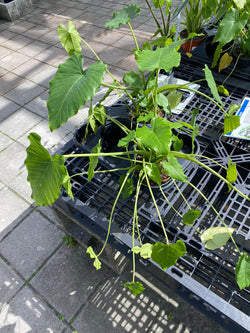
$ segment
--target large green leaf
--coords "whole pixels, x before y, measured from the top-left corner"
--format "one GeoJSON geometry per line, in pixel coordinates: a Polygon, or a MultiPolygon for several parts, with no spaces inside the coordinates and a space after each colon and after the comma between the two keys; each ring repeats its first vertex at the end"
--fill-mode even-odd
{"type": "Polygon", "coordinates": [[[47,105],[49,113],[49,126],[51,130],[53,130],[59,127],[71,117],[75,115],[82,106],[89,100],[93,98],[101,84],[105,74],[106,69],[106,65],[99,61],[93,64],[85,70],[83,70],[83,59],[81,55],[74,52],[73,54],[65,63],[60,65],[55,76],[50,82],[49,98],[47,102],[47,105]]]}
{"type": "Polygon", "coordinates": [[[160,242],[155,243],[152,250],[152,254],[151,256],[152,260],[159,264],[162,269],[165,270],[173,265],[177,262],[178,258],[185,255],[186,251],[186,247],[183,241],[179,240],[177,240],[177,242],[173,244],[164,244],[160,242]]]}
{"type": "Polygon", "coordinates": [[[68,28],[63,25],[59,25],[58,28],[58,32],[61,43],[67,52],[70,56],[75,52],[81,54],[81,39],[74,24],[69,20],[68,24],[68,28]]]}
{"type": "Polygon", "coordinates": [[[138,138],[139,138],[143,145],[156,151],[157,153],[162,154],[166,154],[170,151],[172,134],[170,126],[166,123],[164,119],[160,118],[153,118],[151,121],[152,130],[145,126],[136,129],[136,134],[138,138]]]}
{"type": "Polygon", "coordinates": [[[242,254],[237,263],[235,270],[235,275],[236,281],[241,290],[249,286],[250,284],[250,257],[245,253],[243,254],[242,254]]]}
{"type": "Polygon", "coordinates": [[[201,241],[205,243],[205,247],[208,249],[213,250],[221,247],[226,244],[226,243],[229,239],[231,234],[236,230],[232,228],[220,227],[212,227],[203,232],[201,236],[201,241]]]}
{"type": "Polygon", "coordinates": [[[45,206],[54,202],[58,198],[60,194],[60,190],[68,174],[65,166],[64,165],[65,160],[63,156],[59,155],[55,155],[51,157],[49,153],[41,144],[41,137],[35,133],[31,133],[28,137],[30,141],[30,144],[26,151],[27,151],[27,157],[25,161],[25,165],[27,169],[28,173],[28,178],[27,178],[30,183],[32,191],[32,197],[37,205],[45,206]]]}
{"type": "Polygon", "coordinates": [[[125,24],[126,24],[134,18],[140,11],[140,7],[134,4],[129,5],[131,6],[125,7],[119,12],[114,12],[112,18],[106,22],[105,27],[110,29],[114,28],[118,28],[120,25],[125,24]]]}
{"type": "Polygon", "coordinates": [[[207,65],[205,65],[205,70],[204,68],[205,76],[206,80],[213,96],[217,101],[219,103],[222,105],[223,105],[222,101],[218,93],[218,92],[215,81],[214,80],[211,70],[209,69],[207,65]]]}
{"type": "Polygon", "coordinates": [[[178,161],[175,157],[170,155],[169,157],[168,155],[168,161],[162,161],[161,165],[162,165],[163,168],[170,177],[183,182],[187,182],[187,178],[186,175],[185,175],[182,167],[178,161]]]}
{"type": "Polygon", "coordinates": [[[227,13],[226,14],[223,19],[219,25],[218,30],[214,38],[213,42],[219,42],[223,45],[227,44],[228,43],[233,40],[235,40],[240,31],[243,29],[247,22],[249,18],[249,14],[245,11],[242,12],[242,13],[235,8],[231,8],[231,10],[227,13]]]}
{"type": "Polygon", "coordinates": [[[178,67],[180,63],[181,56],[179,52],[178,52],[173,48],[169,46],[162,48],[158,48],[154,51],[148,50],[144,50],[138,53],[136,57],[136,59],[140,73],[141,72],[148,71],[146,70],[152,71],[156,69],[163,69],[167,72],[170,72],[173,68],[174,67],[178,67]]]}
{"type": "Polygon", "coordinates": [[[236,5],[239,9],[243,9],[247,1],[248,0],[233,0],[236,5]]]}

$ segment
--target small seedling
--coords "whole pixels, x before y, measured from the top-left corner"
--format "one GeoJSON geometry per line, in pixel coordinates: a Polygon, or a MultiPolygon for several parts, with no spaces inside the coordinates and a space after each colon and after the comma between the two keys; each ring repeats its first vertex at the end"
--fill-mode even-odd
{"type": "Polygon", "coordinates": [[[68,248],[72,248],[76,247],[77,243],[77,241],[70,235],[66,235],[68,236],[64,236],[63,239],[67,247],[68,248]]]}

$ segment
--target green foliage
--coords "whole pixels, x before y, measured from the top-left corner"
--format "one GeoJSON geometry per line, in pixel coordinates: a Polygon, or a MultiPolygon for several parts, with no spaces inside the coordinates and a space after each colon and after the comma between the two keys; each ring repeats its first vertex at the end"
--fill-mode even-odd
{"type": "Polygon", "coordinates": [[[240,120],[239,116],[235,115],[225,115],[224,122],[224,130],[223,134],[228,134],[232,132],[235,129],[240,126],[240,120]]]}
{"type": "MultiPolygon", "coordinates": [[[[129,178],[128,178],[125,183],[124,185],[121,193],[123,198],[124,199],[128,198],[133,192],[134,190],[134,186],[133,179],[129,178]]],[[[125,177],[125,175],[122,175],[119,180],[119,184],[122,185],[124,181],[125,177]]]]}
{"type": "Polygon", "coordinates": [[[140,254],[141,257],[145,259],[147,259],[151,258],[153,246],[153,244],[147,243],[143,244],[140,248],[139,246],[135,246],[132,250],[135,254],[140,254]]]}
{"type": "MultiPolygon", "coordinates": [[[[90,181],[94,176],[94,171],[98,164],[98,156],[89,156],[89,160],[90,160],[89,164],[88,173],[88,181],[90,181]]],[[[101,152],[101,148],[100,139],[98,143],[92,150],[91,153],[96,153],[96,154],[101,152]]]]}
{"type": "Polygon", "coordinates": [[[187,182],[187,178],[180,163],[178,161],[174,156],[169,155],[167,159],[167,162],[166,160],[161,163],[162,166],[165,171],[171,178],[182,181],[183,182],[187,182]]]}
{"type": "Polygon", "coordinates": [[[136,296],[142,293],[145,289],[141,283],[139,282],[127,282],[121,285],[129,289],[132,294],[136,296]]]}
{"type": "Polygon", "coordinates": [[[202,233],[201,237],[201,241],[205,243],[205,247],[210,250],[218,249],[219,248],[226,244],[226,243],[229,239],[235,230],[236,229],[225,227],[211,227],[202,233]]]}
{"type": "Polygon", "coordinates": [[[192,225],[196,219],[200,217],[201,213],[201,211],[200,210],[196,210],[190,209],[184,214],[183,219],[183,223],[187,225],[192,225]]]}
{"type": "Polygon", "coordinates": [[[139,71],[142,72],[149,70],[147,71],[152,71],[158,69],[163,69],[167,72],[170,72],[173,68],[174,67],[178,67],[180,63],[180,61],[181,55],[175,49],[168,46],[163,48],[158,48],[154,51],[148,50],[144,50],[138,53],[136,59],[138,66],[139,71]]]}
{"type": "Polygon", "coordinates": [[[70,235],[66,235],[68,236],[64,236],[63,239],[65,243],[68,248],[72,248],[76,247],[77,243],[75,239],[70,235]]]}
{"type": "MultiPolygon", "coordinates": [[[[41,144],[41,137],[35,133],[31,133],[28,137],[30,141],[30,144],[26,151],[27,151],[27,157],[25,161],[25,165],[27,169],[28,173],[28,178],[27,178],[30,183],[32,191],[32,197],[37,205],[45,206],[54,202],[58,198],[60,194],[60,190],[68,173],[67,169],[64,165],[65,160],[63,156],[55,154],[52,158],[49,153],[41,144]]],[[[66,188],[71,195],[71,188],[68,182],[66,188]]]]}
{"type": "Polygon", "coordinates": [[[125,84],[131,87],[135,88],[142,89],[142,80],[140,76],[137,72],[133,71],[131,71],[124,75],[123,80],[125,84]]]}
{"type": "Polygon", "coordinates": [[[140,11],[140,7],[134,4],[129,5],[131,6],[125,7],[121,10],[123,11],[113,13],[113,15],[111,19],[106,21],[105,27],[108,28],[112,29],[113,28],[118,28],[120,25],[125,24],[126,24],[134,18],[140,11]]]}
{"type": "Polygon", "coordinates": [[[165,270],[175,264],[179,258],[180,257],[185,255],[186,251],[186,247],[183,241],[179,240],[177,240],[177,242],[173,244],[164,244],[160,242],[155,243],[152,250],[152,260],[159,264],[162,269],[165,270]]]}
{"type": "Polygon", "coordinates": [[[235,275],[236,281],[238,285],[241,290],[245,288],[249,287],[250,283],[250,257],[245,253],[243,254],[242,254],[237,263],[235,270],[235,275]]]}
{"type": "Polygon", "coordinates": [[[58,28],[58,34],[62,45],[70,56],[75,52],[81,54],[81,39],[78,33],[74,24],[69,20],[68,25],[68,29],[63,25],[59,25],[58,28]]]}
{"type": "Polygon", "coordinates": [[[90,245],[85,252],[89,254],[91,259],[94,259],[94,263],[93,264],[97,271],[98,270],[101,268],[101,263],[94,251],[92,247],[90,245]]]}
{"type": "Polygon", "coordinates": [[[85,70],[83,70],[83,59],[81,55],[74,52],[73,54],[64,64],[60,65],[54,78],[50,82],[49,98],[47,102],[47,105],[49,113],[49,126],[52,131],[59,127],[71,117],[75,115],[78,111],[87,101],[92,99],[100,86],[105,74],[106,69],[106,65],[99,61],[90,66],[85,70]]]}
{"type": "MultiPolygon", "coordinates": [[[[230,183],[234,183],[236,181],[237,177],[237,173],[236,164],[232,164],[232,161],[230,157],[229,161],[229,165],[228,165],[226,178],[230,183]]],[[[231,186],[229,185],[228,184],[229,190],[231,190],[231,186]]]]}
{"type": "Polygon", "coordinates": [[[153,163],[149,163],[145,166],[145,170],[147,174],[154,182],[160,186],[161,184],[161,177],[160,166],[157,164],[153,163]]]}
{"type": "Polygon", "coordinates": [[[222,101],[219,95],[216,87],[216,83],[215,83],[211,70],[207,67],[209,66],[205,65],[205,70],[204,68],[205,76],[206,80],[213,96],[219,104],[223,105],[222,101]]]}

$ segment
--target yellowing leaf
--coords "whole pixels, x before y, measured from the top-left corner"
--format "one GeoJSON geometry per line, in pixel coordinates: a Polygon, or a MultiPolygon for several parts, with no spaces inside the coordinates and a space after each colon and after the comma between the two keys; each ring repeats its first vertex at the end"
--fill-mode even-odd
{"type": "Polygon", "coordinates": [[[190,59],[192,57],[192,53],[186,52],[186,54],[190,59]]]}
{"type": "Polygon", "coordinates": [[[219,67],[218,71],[220,72],[224,69],[228,67],[231,63],[233,59],[233,58],[231,55],[230,57],[228,53],[225,53],[221,58],[219,63],[219,67]]]}
{"type": "Polygon", "coordinates": [[[229,92],[228,91],[223,85],[221,85],[217,86],[217,88],[218,92],[227,96],[229,96],[229,92]]]}

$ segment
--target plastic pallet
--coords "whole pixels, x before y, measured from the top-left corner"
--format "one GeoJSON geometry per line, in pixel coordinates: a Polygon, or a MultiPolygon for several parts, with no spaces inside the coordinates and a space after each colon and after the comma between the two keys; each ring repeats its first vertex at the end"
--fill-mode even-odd
{"type": "MultiPolygon", "coordinates": [[[[156,195],[157,204],[161,213],[170,241],[174,242],[179,239],[185,242],[187,249],[187,254],[166,271],[161,270],[158,265],[149,260],[138,260],[147,272],[171,287],[179,294],[201,310],[210,309],[207,314],[214,318],[230,332],[246,332],[250,326],[249,312],[250,306],[250,289],[239,290],[235,281],[234,270],[238,258],[238,254],[230,240],[223,248],[212,251],[206,250],[200,240],[199,233],[205,230],[209,227],[222,225],[215,213],[200,194],[195,191],[189,184],[177,182],[180,192],[173,186],[165,192],[173,207],[183,215],[188,209],[180,193],[186,197],[193,209],[199,209],[203,212],[201,216],[195,223],[196,231],[190,226],[184,225],[181,219],[160,195],[156,195]]],[[[119,188],[118,182],[119,174],[113,173],[99,173],[88,183],[86,174],[74,177],[72,185],[75,201],[71,201],[64,191],[60,197],[54,204],[54,208],[69,217],[62,222],[69,233],[81,242],[89,235],[93,235],[98,238],[104,240],[107,231],[109,214],[117,192],[119,188]]],[[[203,169],[197,168],[193,170],[192,163],[187,171],[189,179],[209,200],[221,215],[228,226],[237,228],[237,234],[233,235],[240,250],[249,253],[250,221],[249,213],[250,203],[235,192],[228,192],[227,186],[203,169]]],[[[206,156],[226,165],[229,158],[238,163],[237,171],[239,175],[236,185],[249,197],[250,173],[250,157],[248,152],[225,142],[218,141],[216,145],[212,143],[208,145],[204,152],[206,156]]],[[[129,251],[132,246],[132,239],[131,235],[132,227],[133,197],[125,200],[119,199],[113,219],[109,241],[110,245],[125,255],[130,256],[129,251]]],[[[138,216],[140,232],[143,242],[150,242],[165,241],[154,206],[148,191],[141,191],[138,206],[138,216]]],[[[69,158],[66,165],[70,174],[87,170],[89,162],[87,158],[69,158]]],[[[71,140],[59,153],[64,154],[71,154],[80,153],[71,140]]],[[[106,168],[101,160],[98,166],[99,171],[106,168]]],[[[203,159],[205,163],[211,167],[209,160],[203,159]]],[[[62,215],[58,217],[63,220],[62,215]]]]}

